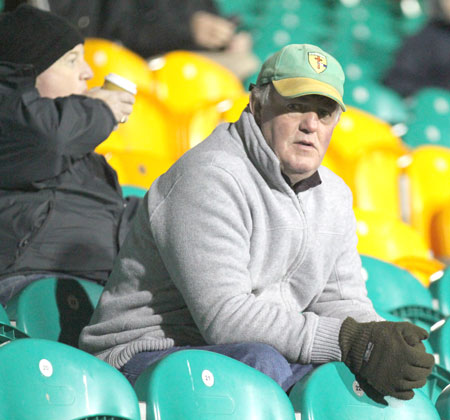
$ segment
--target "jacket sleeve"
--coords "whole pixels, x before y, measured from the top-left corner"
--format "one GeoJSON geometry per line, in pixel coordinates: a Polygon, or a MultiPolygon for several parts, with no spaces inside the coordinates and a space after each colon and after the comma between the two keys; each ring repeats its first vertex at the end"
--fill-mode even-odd
{"type": "Polygon", "coordinates": [[[244,342],[261,342],[273,346],[290,361],[304,363],[339,360],[340,355],[336,337],[341,321],[337,319],[325,318],[318,332],[318,316],[310,312],[303,314],[267,300],[260,299],[253,293],[251,276],[249,270],[250,257],[251,211],[237,180],[224,169],[210,166],[197,169],[180,177],[163,202],[150,215],[150,225],[158,249],[172,280],[182,295],[196,324],[207,343],[214,344],[244,342]],[[310,352],[316,332],[324,337],[324,345],[330,348],[322,360],[314,360],[310,352]]]}
{"type": "Polygon", "coordinates": [[[68,97],[54,99],[43,98],[33,93],[25,93],[18,112],[18,120],[32,131],[39,134],[39,137],[46,138],[45,144],[39,143],[37,147],[44,147],[56,151],[56,156],[79,157],[92,151],[109,136],[115,126],[115,119],[109,107],[100,100],[91,98],[81,95],[72,95],[68,97]]]}
{"type": "Polygon", "coordinates": [[[212,13],[216,11],[211,1],[205,0],[185,1],[181,8],[179,0],[142,0],[130,2],[125,2],[114,0],[106,0],[104,14],[107,18],[103,20],[98,36],[122,42],[124,45],[144,57],[148,57],[174,50],[187,49],[194,50],[198,48],[191,34],[191,17],[197,10],[204,10],[212,13]],[[115,12],[119,6],[122,10],[121,14],[115,12]],[[128,28],[133,28],[132,32],[128,28]]]}
{"type": "Polygon", "coordinates": [[[0,144],[0,186],[7,189],[28,188],[32,183],[55,177],[65,171],[74,159],[80,158],[93,151],[97,145],[104,141],[111,132],[115,123],[113,115],[109,108],[99,100],[89,98],[85,96],[71,96],[54,100],[40,97],[34,88],[25,93],[12,97],[7,98],[4,105],[8,112],[3,113],[1,122],[2,140],[0,144]]]}

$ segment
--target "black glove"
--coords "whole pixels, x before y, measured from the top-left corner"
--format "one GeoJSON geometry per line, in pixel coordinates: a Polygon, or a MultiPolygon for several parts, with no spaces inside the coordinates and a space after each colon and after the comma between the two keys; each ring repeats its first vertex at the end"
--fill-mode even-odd
{"type": "Polygon", "coordinates": [[[390,396],[400,399],[407,400],[412,399],[414,395],[413,388],[420,388],[424,386],[434,364],[434,357],[426,352],[422,341],[428,337],[428,333],[423,329],[408,322],[376,322],[360,323],[349,317],[343,322],[339,336],[339,343],[342,354],[342,360],[355,375],[361,387],[369,397],[378,402],[385,403],[383,396],[390,396]]]}

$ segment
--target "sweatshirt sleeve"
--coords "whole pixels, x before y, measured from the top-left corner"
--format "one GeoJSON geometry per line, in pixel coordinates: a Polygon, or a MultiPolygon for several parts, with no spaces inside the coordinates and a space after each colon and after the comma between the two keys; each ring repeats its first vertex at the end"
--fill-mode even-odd
{"type": "MultiPolygon", "coordinates": [[[[309,363],[314,361],[311,357],[311,348],[318,325],[319,316],[310,312],[303,314],[267,300],[260,299],[253,293],[251,276],[248,268],[250,260],[251,213],[243,192],[234,176],[225,170],[212,166],[197,169],[181,176],[163,201],[150,214],[150,224],[155,243],[173,282],[181,293],[197,326],[207,343],[214,344],[244,342],[261,342],[273,346],[291,362],[309,363]]],[[[341,321],[337,319],[327,319],[322,330],[326,342],[326,329],[335,330],[341,321]]],[[[340,352],[330,356],[329,360],[338,360],[340,352]]]]}
{"type": "Polygon", "coordinates": [[[357,250],[356,220],[352,208],[352,198],[351,193],[347,188],[344,193],[348,196],[344,201],[347,206],[345,214],[347,220],[342,220],[342,225],[347,227],[341,245],[341,250],[334,264],[332,272],[319,299],[308,307],[306,311],[311,311],[319,315],[319,325],[318,330],[323,332],[316,334],[312,350],[312,358],[324,362],[331,349],[327,344],[331,337],[335,336],[335,353],[340,350],[338,346],[338,339],[340,327],[344,319],[350,316],[360,322],[378,321],[383,319],[375,311],[371,302],[367,295],[367,291],[362,273],[361,259],[357,250]],[[330,319],[339,320],[334,326],[326,320],[330,319]]]}

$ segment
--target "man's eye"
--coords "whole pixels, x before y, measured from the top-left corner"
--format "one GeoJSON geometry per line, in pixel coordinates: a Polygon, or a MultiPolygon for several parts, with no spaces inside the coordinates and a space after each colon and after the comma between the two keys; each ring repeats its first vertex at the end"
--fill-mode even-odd
{"type": "Polygon", "coordinates": [[[320,119],[324,119],[329,117],[333,114],[328,110],[323,109],[318,111],[318,115],[320,119]]]}
{"type": "Polygon", "coordinates": [[[290,112],[305,112],[305,106],[304,106],[300,104],[289,104],[288,103],[287,108],[290,112]]]}

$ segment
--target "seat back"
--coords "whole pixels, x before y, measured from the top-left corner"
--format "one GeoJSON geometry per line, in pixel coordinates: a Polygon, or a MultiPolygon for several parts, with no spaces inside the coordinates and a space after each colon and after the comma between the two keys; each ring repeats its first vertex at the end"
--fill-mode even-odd
{"type": "Polygon", "coordinates": [[[47,340],[29,338],[12,341],[0,348],[0,410],[2,419],[39,420],[80,420],[95,419],[110,420],[114,419],[127,420],[139,420],[140,416],[137,398],[131,385],[120,372],[108,364],[85,352],[63,344],[47,340]]]}
{"type": "Polygon", "coordinates": [[[0,323],[6,325],[10,325],[10,321],[6,311],[2,305],[0,305],[0,323]]]}
{"type": "Polygon", "coordinates": [[[38,280],[30,284],[8,302],[6,309],[11,319],[15,321],[18,328],[33,338],[42,338],[57,341],[77,347],[79,334],[84,326],[88,324],[102,291],[103,287],[94,282],[78,279],[60,279],[52,277],[38,280]]]}
{"type": "Polygon", "coordinates": [[[366,255],[361,255],[363,276],[366,280],[366,286],[368,291],[368,295],[377,310],[389,312],[399,308],[413,305],[433,309],[432,297],[430,291],[421,284],[414,276],[404,269],[386,261],[366,255]]]}
{"type": "Polygon", "coordinates": [[[435,405],[438,412],[441,418],[441,419],[445,420],[450,419],[450,386],[449,384],[442,392],[438,398],[435,405]]]}
{"type": "Polygon", "coordinates": [[[435,354],[438,358],[438,363],[444,367],[448,370],[450,370],[450,317],[436,324],[431,328],[430,336],[429,340],[435,354]]]}
{"type": "Polygon", "coordinates": [[[0,344],[19,338],[24,338],[29,337],[21,331],[12,326],[8,317],[7,313],[2,305],[0,305],[0,344]]]}
{"type": "Polygon", "coordinates": [[[388,406],[381,405],[373,401],[364,393],[348,368],[341,362],[332,362],[323,365],[313,371],[300,380],[291,391],[289,397],[294,407],[295,411],[301,413],[301,418],[319,420],[339,420],[343,419],[350,420],[370,419],[397,420],[439,420],[439,416],[431,400],[421,391],[416,390],[414,399],[407,401],[402,401],[388,398],[389,402],[388,406]]]}
{"type": "Polygon", "coordinates": [[[436,279],[433,279],[430,283],[429,289],[434,299],[436,299],[438,303],[440,311],[448,318],[450,315],[450,267],[441,272],[442,276],[436,279]]]}
{"type": "Polygon", "coordinates": [[[146,369],[139,377],[135,385],[135,389],[140,401],[145,401],[147,405],[147,420],[163,419],[168,420],[211,420],[257,419],[262,420],[294,420],[294,412],[291,404],[286,394],[271,378],[256,370],[242,363],[228,357],[212,352],[201,350],[183,350],[168,355],[160,361],[146,369]]]}

